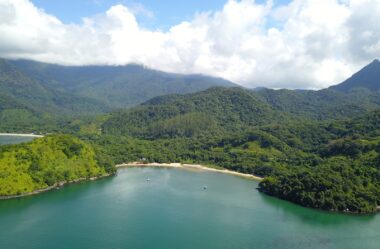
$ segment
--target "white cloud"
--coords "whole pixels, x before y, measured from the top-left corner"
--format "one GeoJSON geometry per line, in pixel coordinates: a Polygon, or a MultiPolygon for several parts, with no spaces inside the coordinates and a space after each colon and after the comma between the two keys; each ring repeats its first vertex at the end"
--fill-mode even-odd
{"type": "Polygon", "coordinates": [[[134,9],[121,5],[115,5],[106,12],[95,16],[83,18],[83,24],[65,24],[55,17],[36,7],[28,0],[0,0],[0,56],[8,58],[25,58],[55,63],[75,65],[96,64],[123,64],[135,62],[160,70],[182,73],[200,73],[223,77],[247,86],[263,86],[279,88],[322,88],[341,81],[374,58],[380,57],[380,0],[294,0],[286,6],[276,7],[270,0],[265,4],[258,4],[253,0],[229,0],[221,11],[196,14],[191,21],[179,23],[165,32],[157,30],[148,30],[141,27],[136,19],[137,11],[143,11],[145,15],[152,15],[141,8],[134,9]]]}

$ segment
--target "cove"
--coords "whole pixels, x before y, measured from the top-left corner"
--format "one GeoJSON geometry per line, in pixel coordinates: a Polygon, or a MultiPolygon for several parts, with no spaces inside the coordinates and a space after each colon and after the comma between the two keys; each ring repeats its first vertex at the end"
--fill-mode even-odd
{"type": "Polygon", "coordinates": [[[355,249],[359,248],[374,249],[380,247],[380,219],[379,215],[363,216],[352,216],[323,212],[305,208],[261,194],[257,190],[257,182],[239,177],[213,172],[193,171],[178,169],[152,168],[130,168],[119,170],[117,176],[103,179],[93,182],[86,182],[67,186],[59,190],[44,193],[40,195],[18,199],[0,201],[0,248],[13,249],[52,249],[69,249],[84,248],[101,249],[105,248],[116,249],[220,249],[277,249],[314,248],[355,249]],[[202,188],[207,184],[207,189],[202,188]]]}

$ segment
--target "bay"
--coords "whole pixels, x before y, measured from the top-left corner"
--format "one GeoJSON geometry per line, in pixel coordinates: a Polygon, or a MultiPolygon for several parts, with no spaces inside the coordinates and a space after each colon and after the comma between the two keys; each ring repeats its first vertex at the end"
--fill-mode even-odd
{"type": "Polygon", "coordinates": [[[61,189],[34,196],[18,199],[0,201],[0,248],[9,249],[25,248],[30,249],[71,249],[80,248],[103,249],[203,249],[287,249],[308,248],[355,249],[359,248],[374,249],[380,247],[380,219],[378,215],[362,216],[353,216],[319,211],[305,208],[261,194],[256,190],[258,182],[234,176],[214,172],[192,171],[180,169],[150,168],[119,169],[117,176],[96,181],[70,185],[61,189]]]}

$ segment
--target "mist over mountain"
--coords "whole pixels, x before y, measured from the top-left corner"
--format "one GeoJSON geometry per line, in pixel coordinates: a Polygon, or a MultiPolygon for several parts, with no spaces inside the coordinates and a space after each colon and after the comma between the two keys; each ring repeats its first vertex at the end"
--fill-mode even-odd
{"type": "Polygon", "coordinates": [[[47,86],[57,88],[72,94],[97,100],[102,102],[114,108],[121,108],[133,106],[154,97],[167,94],[179,93],[182,94],[204,90],[210,87],[215,86],[231,87],[236,85],[229,81],[219,78],[210,77],[201,75],[186,75],[167,73],[150,69],[142,66],[133,64],[122,66],[65,66],[49,64],[26,60],[14,60],[8,62],[27,75],[47,86]]]}

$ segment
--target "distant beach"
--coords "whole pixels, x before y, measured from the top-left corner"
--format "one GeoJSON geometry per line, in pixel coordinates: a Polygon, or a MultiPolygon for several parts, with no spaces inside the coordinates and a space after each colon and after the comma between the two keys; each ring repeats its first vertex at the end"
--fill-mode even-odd
{"type": "Polygon", "coordinates": [[[216,172],[233,175],[241,177],[248,178],[259,181],[261,181],[264,179],[261,177],[255,176],[255,175],[237,172],[225,169],[217,169],[197,164],[193,164],[171,163],[149,163],[135,162],[131,162],[129,163],[128,163],[116,165],[116,168],[140,167],[158,167],[175,168],[192,169],[199,170],[216,172]]]}

